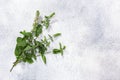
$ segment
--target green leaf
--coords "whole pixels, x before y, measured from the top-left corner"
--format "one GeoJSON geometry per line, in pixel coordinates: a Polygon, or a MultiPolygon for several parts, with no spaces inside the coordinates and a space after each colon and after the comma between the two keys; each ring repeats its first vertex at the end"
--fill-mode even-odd
{"type": "Polygon", "coordinates": [[[42,25],[38,25],[36,28],[35,36],[38,37],[42,32],[42,25]]]}
{"type": "Polygon", "coordinates": [[[25,51],[31,50],[32,48],[32,47],[28,45],[24,50],[25,51]]]}
{"type": "Polygon", "coordinates": [[[42,59],[44,63],[45,65],[46,63],[46,59],[45,55],[41,55],[42,59]]]}
{"type": "Polygon", "coordinates": [[[43,39],[44,43],[48,42],[46,36],[44,36],[44,41],[43,39]]]}
{"type": "Polygon", "coordinates": [[[39,44],[38,48],[39,50],[40,55],[41,54],[45,54],[45,52],[47,49],[44,44],[39,44]]]}
{"type": "Polygon", "coordinates": [[[63,49],[64,51],[66,48],[66,46],[64,46],[63,49]]]}
{"type": "Polygon", "coordinates": [[[50,42],[48,42],[47,41],[46,46],[50,46],[50,42]]]}
{"type": "Polygon", "coordinates": [[[53,49],[53,54],[57,54],[61,52],[61,50],[59,49],[53,49]]]}
{"type": "Polygon", "coordinates": [[[40,13],[38,9],[36,12],[36,17],[39,17],[40,13]]]}
{"type": "Polygon", "coordinates": [[[50,24],[50,20],[48,19],[47,18],[44,24],[46,28],[47,30],[50,24]]]}
{"type": "Polygon", "coordinates": [[[48,35],[51,41],[53,42],[53,39],[51,35],[48,35]]]}
{"type": "Polygon", "coordinates": [[[25,44],[27,44],[25,39],[20,37],[18,37],[17,40],[17,46],[22,46],[23,47],[27,45],[25,44]]]}
{"type": "Polygon", "coordinates": [[[23,48],[17,45],[16,44],[15,52],[15,56],[18,57],[22,52],[23,48]]]}
{"type": "Polygon", "coordinates": [[[49,19],[53,17],[55,15],[55,11],[54,13],[50,14],[49,19]]]}
{"type": "Polygon", "coordinates": [[[57,33],[53,35],[54,37],[55,38],[62,35],[60,34],[62,33],[57,33]]]}
{"type": "Polygon", "coordinates": [[[50,43],[46,37],[45,35],[43,40],[41,40],[42,42],[43,43],[47,46],[51,45],[50,44],[50,43]]]}
{"type": "Polygon", "coordinates": [[[61,43],[59,43],[59,47],[61,48],[57,49],[53,49],[53,54],[56,54],[61,53],[61,55],[63,55],[63,51],[66,47],[65,45],[63,48],[61,43]]]}
{"type": "Polygon", "coordinates": [[[62,56],[63,54],[63,49],[61,43],[59,43],[61,54],[62,56]]]}

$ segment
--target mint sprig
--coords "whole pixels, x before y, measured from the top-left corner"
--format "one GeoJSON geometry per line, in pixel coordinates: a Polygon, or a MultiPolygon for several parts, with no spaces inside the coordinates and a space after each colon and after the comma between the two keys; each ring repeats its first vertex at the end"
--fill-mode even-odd
{"type": "MultiPolygon", "coordinates": [[[[22,37],[17,37],[16,42],[17,42],[16,47],[14,52],[16,57],[16,61],[13,64],[12,68],[10,69],[10,73],[17,64],[22,62],[31,64],[35,62],[34,61],[38,60],[37,59],[37,57],[41,56],[42,59],[45,65],[47,63],[45,54],[48,52],[49,52],[48,49],[50,46],[51,42],[55,41],[54,40],[54,38],[56,38],[61,35],[61,33],[57,33],[52,35],[52,37],[49,33],[48,36],[40,37],[40,38],[38,37],[44,34],[42,34],[44,27],[47,30],[50,25],[51,18],[56,14],[54,13],[50,14],[49,16],[45,16],[44,19],[40,20],[42,22],[39,22],[40,16],[40,12],[38,11],[36,11],[36,14],[35,19],[33,25],[33,29],[29,32],[25,31],[25,30],[20,32],[21,35],[22,33],[22,37]]],[[[65,51],[65,46],[61,46],[63,45],[60,43],[59,44],[59,49],[55,48],[52,51],[53,54],[57,54],[61,53],[62,56],[63,54],[64,49],[65,51]]]]}

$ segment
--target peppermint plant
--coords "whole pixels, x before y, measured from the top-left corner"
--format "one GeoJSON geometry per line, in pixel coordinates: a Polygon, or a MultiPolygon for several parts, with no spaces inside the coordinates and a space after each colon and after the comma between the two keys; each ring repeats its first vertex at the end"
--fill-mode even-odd
{"type": "Polygon", "coordinates": [[[50,25],[51,19],[55,14],[56,13],[53,13],[48,16],[45,16],[42,20],[40,17],[40,12],[38,11],[36,11],[36,14],[35,19],[33,25],[33,29],[30,31],[29,32],[24,30],[25,31],[21,31],[20,34],[22,34],[22,37],[17,37],[16,41],[16,45],[14,53],[16,58],[15,62],[13,64],[12,68],[10,69],[10,73],[17,64],[22,62],[31,64],[35,62],[34,61],[38,60],[37,59],[37,57],[41,57],[45,65],[46,63],[46,58],[45,54],[47,54],[49,52],[55,54],[59,54],[63,55],[64,49],[65,51],[66,46],[65,46],[60,43],[59,44],[59,48],[54,48],[50,51],[52,52],[48,51],[48,49],[50,46],[51,42],[53,42],[55,38],[59,37],[62,34],[60,33],[56,33],[52,35],[49,35],[49,34],[46,36],[43,35],[43,31],[48,29],[50,25]]]}

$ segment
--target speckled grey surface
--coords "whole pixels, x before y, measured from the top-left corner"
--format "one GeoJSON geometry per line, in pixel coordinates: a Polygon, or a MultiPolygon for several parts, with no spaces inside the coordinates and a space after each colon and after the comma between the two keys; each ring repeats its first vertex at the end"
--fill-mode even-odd
{"type": "Polygon", "coordinates": [[[120,25],[120,0],[0,0],[0,80],[120,80],[120,25]],[[16,42],[16,36],[20,36],[19,31],[23,30],[27,30],[27,31],[31,30],[34,17],[34,14],[36,10],[40,10],[41,14],[42,15],[46,15],[51,13],[52,12],[56,12],[56,16],[54,18],[55,22],[52,24],[51,31],[50,33],[59,32],[63,33],[62,34],[58,41],[62,41],[67,47],[66,52],[65,50],[64,58],[59,55],[55,56],[50,54],[51,55],[47,55],[47,65],[44,65],[40,58],[39,60],[38,58],[37,62],[32,65],[24,64],[20,64],[10,73],[9,71],[15,59],[14,52],[14,50],[16,42]]]}

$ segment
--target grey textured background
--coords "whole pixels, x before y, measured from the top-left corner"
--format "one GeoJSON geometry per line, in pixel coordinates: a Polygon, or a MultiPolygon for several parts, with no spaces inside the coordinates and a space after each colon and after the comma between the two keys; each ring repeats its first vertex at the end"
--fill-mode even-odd
{"type": "Polygon", "coordinates": [[[0,80],[120,80],[120,0],[0,0],[0,80]],[[38,58],[37,62],[32,65],[25,64],[23,65],[19,64],[11,73],[9,71],[15,59],[14,52],[14,50],[16,42],[16,37],[21,35],[18,33],[22,30],[26,30],[29,31],[31,30],[35,12],[36,10],[40,10],[42,16],[43,15],[47,15],[51,13],[52,12],[56,12],[56,16],[54,18],[55,22],[52,24],[51,31],[50,33],[61,32],[62,34],[58,41],[62,41],[67,47],[66,52],[65,50],[64,58],[59,55],[53,56],[55,55],[47,55],[47,65],[44,65],[40,58],[39,60],[38,58]]]}

